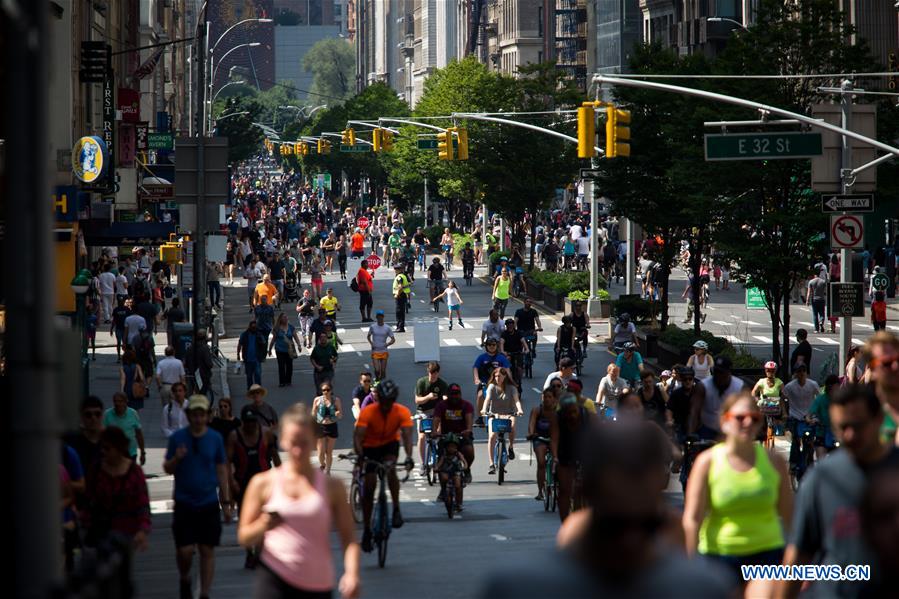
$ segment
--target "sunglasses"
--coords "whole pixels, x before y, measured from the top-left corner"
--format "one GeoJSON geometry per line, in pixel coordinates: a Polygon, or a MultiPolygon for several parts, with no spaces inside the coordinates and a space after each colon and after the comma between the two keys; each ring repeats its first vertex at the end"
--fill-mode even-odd
{"type": "Polygon", "coordinates": [[[870,363],[873,368],[880,367],[889,369],[894,368],[899,361],[899,356],[885,359],[879,359],[875,358],[871,359],[870,363]]]}
{"type": "Polygon", "coordinates": [[[736,420],[743,424],[744,424],[748,421],[752,423],[757,423],[761,421],[763,415],[756,413],[743,413],[739,414],[728,412],[726,415],[726,419],[731,420],[736,420]]]}

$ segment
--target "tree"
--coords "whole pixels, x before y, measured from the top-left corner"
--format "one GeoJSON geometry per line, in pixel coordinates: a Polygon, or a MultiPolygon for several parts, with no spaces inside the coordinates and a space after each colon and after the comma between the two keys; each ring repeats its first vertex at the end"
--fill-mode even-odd
{"type": "Polygon", "coordinates": [[[305,71],[313,73],[313,81],[307,102],[324,103],[331,106],[349,98],[353,95],[355,87],[355,54],[352,46],[345,41],[337,38],[329,38],[317,42],[306,54],[303,59],[303,67],[305,71]]]}
{"type": "MultiPolygon", "coordinates": [[[[748,285],[758,287],[765,296],[772,325],[772,358],[783,366],[789,358],[790,292],[792,286],[807,281],[813,261],[822,256],[823,248],[813,240],[826,228],[826,218],[820,212],[819,203],[810,188],[810,163],[803,160],[774,160],[765,162],[729,163],[728,178],[722,182],[723,208],[729,216],[716,230],[716,245],[735,263],[734,278],[748,285]]],[[[733,38],[714,66],[719,72],[727,74],[802,74],[878,71],[864,42],[852,45],[846,43],[853,31],[846,18],[829,0],[807,0],[799,4],[786,4],[778,0],[761,0],[756,17],[756,24],[733,38]]],[[[818,94],[817,87],[828,82],[815,78],[771,80],[731,80],[722,86],[728,94],[773,105],[808,115],[813,104],[830,98],[818,94]]],[[[746,118],[747,111],[731,108],[720,111],[724,118],[746,118]]]]}
{"type": "Polygon", "coordinates": [[[255,115],[261,110],[256,100],[240,97],[234,97],[227,100],[219,117],[232,114],[236,115],[216,120],[216,134],[229,138],[229,163],[235,163],[244,160],[257,153],[264,138],[262,130],[253,124],[255,115]]]}

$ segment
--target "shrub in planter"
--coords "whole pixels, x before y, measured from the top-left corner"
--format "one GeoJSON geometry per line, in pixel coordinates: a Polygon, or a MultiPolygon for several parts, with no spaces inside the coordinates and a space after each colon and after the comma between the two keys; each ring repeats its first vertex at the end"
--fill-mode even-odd
{"type": "Polygon", "coordinates": [[[698,338],[692,329],[682,329],[674,325],[669,325],[664,332],[660,334],[659,340],[662,342],[680,349],[692,351],[692,347],[695,342],[699,340],[705,341],[709,347],[708,352],[716,357],[728,348],[733,349],[730,343],[725,339],[721,337],[717,337],[706,331],[702,331],[698,338]]]}
{"type": "Polygon", "coordinates": [[[436,225],[423,229],[423,232],[427,238],[432,248],[436,248],[439,247],[439,243],[444,231],[444,226],[436,225]]]}
{"type": "Polygon", "coordinates": [[[474,242],[470,234],[453,233],[454,247],[454,254],[459,255],[464,248],[466,243],[471,243],[473,249],[474,242]]]}
{"type": "Polygon", "coordinates": [[[650,319],[651,309],[649,301],[638,297],[622,297],[613,301],[612,313],[617,317],[623,313],[628,313],[634,323],[639,324],[645,323],[650,319]]]}
{"type": "Polygon", "coordinates": [[[562,310],[564,307],[565,294],[558,292],[548,285],[543,288],[543,301],[547,306],[556,311],[562,310]]]}

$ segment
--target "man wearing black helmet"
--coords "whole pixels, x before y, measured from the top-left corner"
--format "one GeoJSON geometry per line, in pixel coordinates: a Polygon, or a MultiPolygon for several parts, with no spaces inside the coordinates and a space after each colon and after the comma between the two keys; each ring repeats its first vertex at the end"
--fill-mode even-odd
{"type": "MultiPolygon", "coordinates": [[[[399,391],[391,379],[380,382],[376,387],[378,402],[362,409],[356,422],[354,436],[354,447],[357,455],[363,457],[365,470],[365,480],[363,498],[363,515],[364,529],[362,543],[362,551],[371,552],[372,545],[371,517],[377,479],[377,466],[373,462],[394,465],[399,455],[399,443],[401,439],[406,453],[405,468],[410,471],[414,465],[412,457],[413,445],[413,423],[410,411],[405,407],[396,403],[399,391]]],[[[387,475],[393,507],[392,528],[399,528],[404,524],[399,505],[399,482],[394,467],[389,467],[387,475]]]]}
{"type": "Polygon", "coordinates": [[[613,333],[612,347],[617,348],[623,347],[626,342],[631,342],[638,346],[638,339],[636,335],[636,327],[630,320],[630,315],[627,313],[621,313],[618,317],[613,333]]]}

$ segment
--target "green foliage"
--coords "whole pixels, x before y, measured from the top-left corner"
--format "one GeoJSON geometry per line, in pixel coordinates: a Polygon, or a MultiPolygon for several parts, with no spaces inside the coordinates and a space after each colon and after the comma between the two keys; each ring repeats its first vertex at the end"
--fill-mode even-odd
{"type": "Polygon", "coordinates": [[[457,233],[453,233],[453,237],[454,243],[455,253],[458,254],[463,250],[466,243],[471,243],[473,248],[474,242],[470,234],[457,233]]]}
{"type": "Polygon", "coordinates": [[[586,301],[590,299],[589,291],[573,290],[567,294],[567,299],[573,302],[576,301],[582,302],[586,301]]]}
{"type": "Polygon", "coordinates": [[[681,350],[687,350],[692,351],[693,345],[696,341],[703,340],[708,344],[710,354],[717,357],[723,351],[732,345],[727,340],[721,337],[717,337],[707,331],[703,331],[697,336],[692,329],[683,329],[672,324],[659,334],[659,341],[675,347],[681,350]]]}
{"type": "Polygon", "coordinates": [[[439,225],[435,225],[423,229],[423,232],[428,239],[431,246],[434,247],[439,247],[439,243],[442,236],[444,227],[439,225]]]}
{"type": "Polygon", "coordinates": [[[305,55],[302,64],[304,71],[313,73],[313,80],[310,91],[310,103],[317,105],[322,103],[332,106],[350,98],[355,90],[355,53],[352,45],[340,38],[329,38],[318,41],[305,55]]]}
{"type": "Polygon", "coordinates": [[[257,153],[263,138],[262,130],[252,125],[255,116],[260,110],[259,104],[253,99],[241,97],[234,97],[226,100],[223,106],[223,112],[218,116],[235,114],[237,115],[224,118],[216,122],[216,129],[217,135],[227,137],[229,141],[229,162],[234,163],[244,160],[257,153]],[[245,111],[249,114],[237,114],[245,111]]]}
{"type": "MultiPolygon", "coordinates": [[[[589,274],[585,272],[573,271],[575,272],[552,272],[536,269],[530,271],[530,278],[538,284],[548,287],[558,294],[570,297],[572,293],[576,293],[581,292],[585,294],[583,299],[587,299],[589,292],[589,274]]],[[[497,252],[494,255],[501,253],[497,252]]]]}
{"type": "Polygon", "coordinates": [[[651,313],[651,306],[649,301],[636,296],[625,296],[612,301],[612,314],[617,318],[624,313],[628,313],[635,324],[642,324],[649,321],[651,313]]]}
{"type": "Polygon", "coordinates": [[[597,289],[597,295],[598,299],[604,302],[608,302],[611,300],[611,296],[609,292],[605,289],[597,289]]]}

